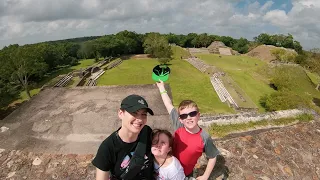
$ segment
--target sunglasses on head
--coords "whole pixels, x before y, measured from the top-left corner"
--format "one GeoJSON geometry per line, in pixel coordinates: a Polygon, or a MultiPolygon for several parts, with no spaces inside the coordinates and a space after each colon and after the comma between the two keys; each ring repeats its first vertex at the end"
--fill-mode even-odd
{"type": "Polygon", "coordinates": [[[179,118],[183,120],[184,119],[186,119],[189,115],[191,117],[195,117],[198,113],[198,111],[193,111],[187,114],[181,114],[180,113],[179,118]]]}

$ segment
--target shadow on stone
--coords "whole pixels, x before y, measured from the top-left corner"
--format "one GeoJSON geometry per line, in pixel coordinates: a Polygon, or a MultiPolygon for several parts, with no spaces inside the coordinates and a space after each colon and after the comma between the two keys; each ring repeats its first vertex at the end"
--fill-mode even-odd
{"type": "Polygon", "coordinates": [[[24,102],[20,103],[16,103],[14,106],[10,106],[5,109],[0,109],[0,120],[2,120],[10,114],[15,110],[21,106],[24,102]]]}
{"type": "MultiPolygon", "coordinates": [[[[229,174],[229,170],[227,166],[225,165],[226,163],[225,159],[222,155],[218,155],[217,158],[217,160],[214,168],[211,174],[209,179],[211,180],[215,180],[217,179],[222,180],[226,180],[228,178],[229,174]]],[[[205,171],[207,164],[202,164],[196,171],[197,176],[201,176],[205,171]]]]}
{"type": "Polygon", "coordinates": [[[219,141],[223,141],[227,140],[241,137],[251,135],[249,136],[257,135],[261,133],[267,132],[272,130],[276,130],[281,128],[283,127],[270,127],[272,128],[261,129],[245,131],[245,132],[234,133],[227,135],[222,138],[218,138],[214,140],[219,141]]]}

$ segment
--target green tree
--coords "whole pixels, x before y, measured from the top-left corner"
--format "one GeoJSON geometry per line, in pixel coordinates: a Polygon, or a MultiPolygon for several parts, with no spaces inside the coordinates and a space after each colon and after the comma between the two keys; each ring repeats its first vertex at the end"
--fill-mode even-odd
{"type": "Polygon", "coordinates": [[[150,54],[152,57],[157,58],[163,63],[166,63],[168,62],[173,58],[171,57],[173,53],[167,39],[163,36],[158,33],[149,33],[147,35],[143,45],[145,53],[150,54]]]}
{"type": "Polygon", "coordinates": [[[178,35],[177,38],[177,42],[174,44],[178,44],[177,45],[182,47],[186,47],[187,37],[188,36],[182,35],[178,35]]]}
{"type": "Polygon", "coordinates": [[[17,90],[16,86],[15,86],[8,81],[7,81],[2,78],[0,78],[0,109],[4,107],[7,107],[13,100],[18,98],[19,94],[18,90],[17,90]]]}
{"type": "Polygon", "coordinates": [[[97,50],[95,53],[95,62],[98,62],[101,56],[99,52],[97,50]]]}
{"type": "Polygon", "coordinates": [[[227,46],[232,48],[233,46],[236,42],[237,41],[233,38],[229,36],[222,36],[218,39],[221,41],[227,46]]]}
{"type": "Polygon", "coordinates": [[[5,53],[8,53],[9,48],[8,47],[4,47],[5,50],[1,50],[0,53],[0,65],[1,63],[0,70],[0,109],[5,107],[15,99],[17,99],[19,95],[19,92],[17,88],[14,84],[9,81],[8,76],[10,76],[11,72],[8,72],[3,65],[6,63],[7,59],[5,53]]]}
{"type": "Polygon", "coordinates": [[[3,70],[10,74],[11,75],[7,76],[9,82],[16,83],[18,84],[26,91],[28,98],[32,98],[31,97],[29,90],[29,80],[31,76],[38,75],[42,75],[46,72],[47,68],[47,64],[44,61],[42,56],[41,55],[41,47],[40,49],[35,47],[35,46],[30,45],[26,45],[24,46],[20,46],[22,47],[16,46],[12,47],[6,50],[4,57],[6,60],[3,64],[3,70]]]}
{"type": "Polygon", "coordinates": [[[240,39],[236,41],[236,42],[233,46],[232,48],[242,54],[247,53],[249,48],[249,41],[245,38],[240,38],[240,39]]]}
{"type": "Polygon", "coordinates": [[[314,58],[315,57],[311,57],[307,59],[306,65],[309,70],[316,73],[320,74],[320,59],[314,58]]]}
{"type": "Polygon", "coordinates": [[[306,76],[306,75],[303,70],[300,69],[300,67],[290,66],[279,66],[281,67],[276,67],[273,74],[271,78],[271,83],[276,87],[278,91],[293,91],[299,87],[298,81],[296,80],[301,78],[301,76],[306,76]],[[305,74],[300,74],[296,72],[300,72],[305,74]]]}
{"type": "Polygon", "coordinates": [[[203,33],[199,35],[198,38],[198,47],[207,47],[212,43],[212,39],[208,35],[207,33],[203,33]]]}
{"type": "Polygon", "coordinates": [[[88,41],[80,44],[80,48],[77,52],[77,58],[81,59],[85,59],[90,58],[92,51],[92,45],[91,41],[88,41]]]}
{"type": "Polygon", "coordinates": [[[285,63],[291,62],[295,62],[297,55],[295,52],[293,52],[283,49],[278,48],[271,50],[271,54],[275,56],[277,60],[285,63]]]}
{"type": "Polygon", "coordinates": [[[268,111],[274,111],[291,109],[303,107],[308,107],[311,100],[307,97],[303,97],[291,91],[278,91],[280,92],[275,92],[269,95],[267,95],[261,98],[260,101],[261,105],[268,111]]]}
{"type": "Polygon", "coordinates": [[[80,44],[72,43],[66,43],[65,46],[67,55],[73,57],[77,58],[77,53],[80,48],[80,44]]]}
{"type": "Polygon", "coordinates": [[[61,44],[56,44],[40,43],[42,44],[30,45],[30,50],[33,47],[37,49],[38,49],[38,51],[37,53],[40,59],[40,56],[47,65],[49,70],[53,70],[57,67],[62,65],[66,65],[68,63],[64,61],[67,56],[67,52],[66,54],[65,47],[61,44]]]}
{"type": "Polygon", "coordinates": [[[295,49],[295,51],[299,54],[303,54],[304,52],[303,53],[303,48],[300,43],[301,42],[295,41],[293,43],[293,49],[295,49]]]}
{"type": "Polygon", "coordinates": [[[166,35],[166,37],[169,43],[172,44],[178,44],[179,40],[179,38],[176,34],[172,33],[170,33],[166,35]]]}
{"type": "Polygon", "coordinates": [[[193,39],[196,39],[198,36],[198,34],[194,33],[189,33],[186,38],[185,48],[186,47],[196,47],[196,40],[193,39]]]}
{"type": "Polygon", "coordinates": [[[254,38],[255,42],[259,43],[260,44],[273,45],[278,47],[282,47],[294,49],[298,54],[302,54],[303,53],[303,49],[299,41],[294,40],[294,37],[290,34],[286,35],[280,34],[271,35],[264,33],[263,33],[258,36],[254,38]]]}
{"type": "Polygon", "coordinates": [[[272,40],[270,35],[265,33],[260,34],[259,36],[255,37],[254,38],[255,41],[261,44],[271,45],[275,45],[274,44],[272,40]]]}
{"type": "Polygon", "coordinates": [[[142,40],[139,35],[135,32],[125,30],[120,32],[115,35],[115,38],[119,40],[119,46],[124,47],[120,50],[122,50],[121,54],[127,54],[142,53],[142,40]]]}
{"type": "Polygon", "coordinates": [[[307,65],[308,55],[305,53],[301,54],[298,54],[295,59],[295,61],[294,59],[295,63],[299,64],[304,67],[305,66],[307,65]]]}

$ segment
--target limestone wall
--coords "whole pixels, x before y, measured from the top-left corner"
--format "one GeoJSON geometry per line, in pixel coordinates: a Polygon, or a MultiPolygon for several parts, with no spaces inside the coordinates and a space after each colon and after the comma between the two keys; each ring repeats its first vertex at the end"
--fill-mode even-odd
{"type": "Polygon", "coordinates": [[[271,112],[260,114],[252,112],[237,114],[226,115],[214,116],[203,116],[200,118],[199,125],[202,126],[207,127],[214,123],[217,124],[221,125],[228,124],[235,124],[251,122],[259,121],[264,120],[271,120],[275,119],[286,118],[295,117],[299,115],[307,112],[306,110],[292,109],[291,110],[287,110],[271,112]]]}

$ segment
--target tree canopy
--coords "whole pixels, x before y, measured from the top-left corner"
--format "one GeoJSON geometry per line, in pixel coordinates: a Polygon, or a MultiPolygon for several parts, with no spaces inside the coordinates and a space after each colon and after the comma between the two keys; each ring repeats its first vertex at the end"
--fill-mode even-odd
{"type": "MultiPolygon", "coordinates": [[[[9,103],[11,98],[16,98],[20,91],[25,90],[30,97],[29,90],[31,85],[38,84],[44,79],[46,74],[49,74],[59,69],[78,64],[79,59],[95,58],[98,62],[100,57],[118,57],[122,55],[147,53],[160,60],[160,63],[167,63],[171,58],[172,54],[171,45],[177,45],[186,48],[197,47],[195,48],[207,47],[214,41],[221,41],[227,46],[232,48],[240,53],[247,53],[251,46],[251,42],[245,38],[236,39],[229,36],[221,36],[204,33],[198,34],[197,33],[181,34],[167,33],[169,34],[151,33],[141,34],[131,31],[126,30],[117,33],[101,36],[82,37],[78,38],[44,42],[35,44],[20,46],[16,44],[7,46],[0,50],[0,99],[1,97],[0,107],[9,103]]],[[[263,33],[254,38],[254,44],[267,44],[295,49],[300,55],[296,58],[296,62],[306,66],[314,72],[320,72],[319,57],[319,51],[304,53],[299,42],[295,40],[291,34],[285,35],[271,35],[263,33]]]]}
{"type": "Polygon", "coordinates": [[[297,53],[301,54],[303,51],[302,47],[298,41],[294,40],[293,36],[290,34],[286,35],[280,34],[271,35],[264,33],[263,33],[253,39],[260,44],[273,45],[278,47],[282,47],[294,49],[297,53]]]}
{"type": "Polygon", "coordinates": [[[41,76],[45,73],[48,66],[41,55],[44,49],[40,46],[34,47],[32,45],[20,46],[14,45],[7,48],[4,50],[8,53],[4,53],[6,61],[2,61],[2,71],[8,74],[6,77],[9,82],[19,84],[26,91],[29,98],[31,97],[29,91],[29,80],[31,76],[41,76]]]}
{"type": "Polygon", "coordinates": [[[143,45],[145,53],[149,54],[153,57],[155,58],[162,59],[162,61],[167,62],[172,59],[171,58],[172,54],[173,54],[170,46],[169,45],[168,41],[165,36],[163,36],[158,33],[148,33],[146,37],[143,45]]]}

